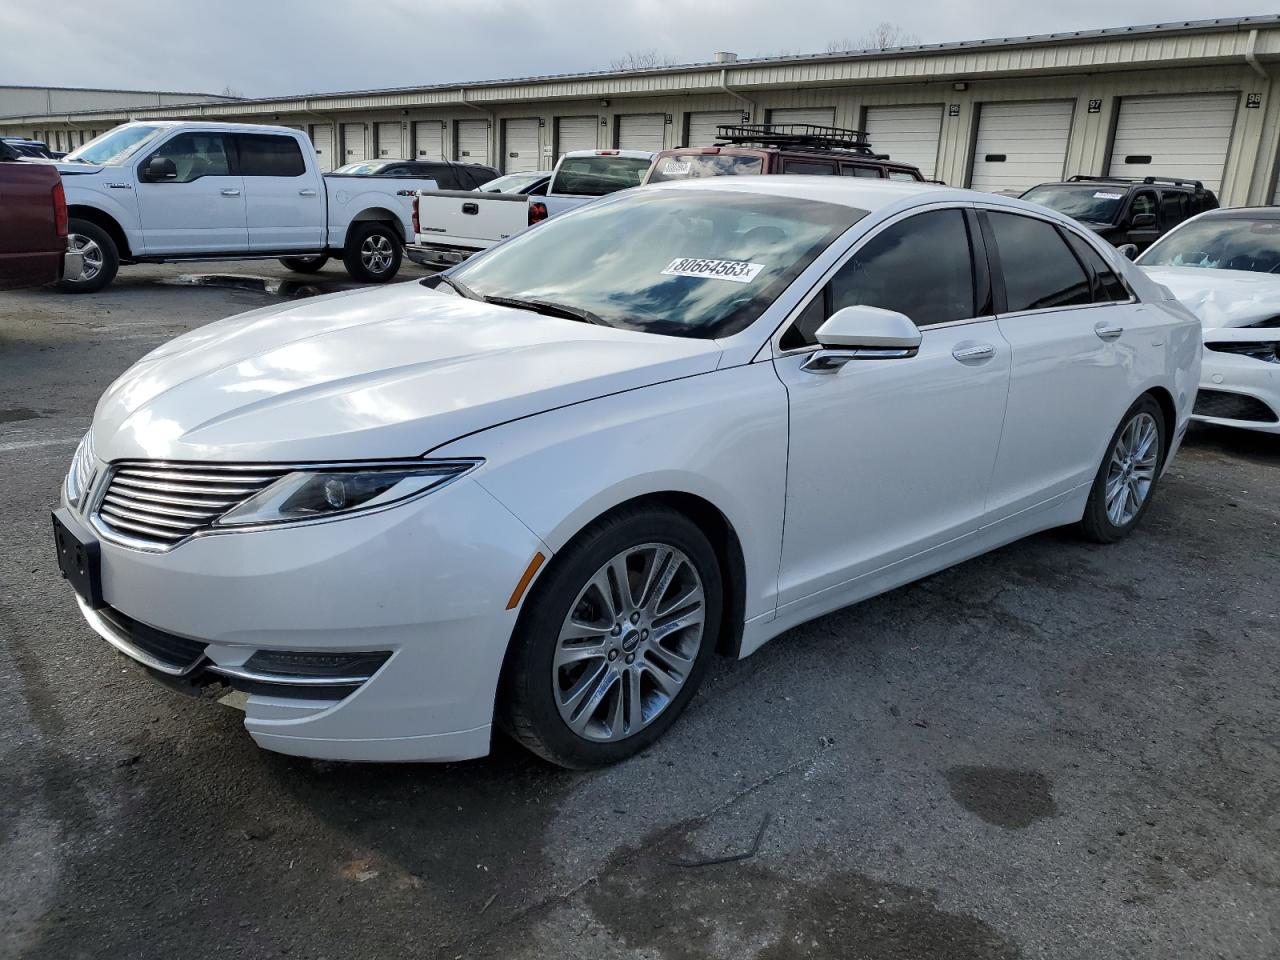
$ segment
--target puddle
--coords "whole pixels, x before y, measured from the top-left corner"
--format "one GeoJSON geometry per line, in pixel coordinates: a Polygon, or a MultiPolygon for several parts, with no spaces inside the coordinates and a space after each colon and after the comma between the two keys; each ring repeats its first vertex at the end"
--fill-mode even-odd
{"type": "Polygon", "coordinates": [[[29,408],[4,408],[0,410],[0,423],[9,423],[41,418],[45,415],[29,408]]]}
{"type": "Polygon", "coordinates": [[[349,284],[342,281],[310,280],[302,281],[238,274],[183,274],[176,277],[158,279],[157,284],[180,286],[203,286],[263,293],[284,299],[301,299],[349,289],[349,284]]]}
{"type": "Polygon", "coordinates": [[[1057,816],[1057,809],[1052,794],[1052,782],[1042,774],[1034,771],[982,766],[956,766],[948,769],[945,774],[952,797],[962,806],[988,823],[1008,829],[1028,828],[1035,820],[1057,816]]]}

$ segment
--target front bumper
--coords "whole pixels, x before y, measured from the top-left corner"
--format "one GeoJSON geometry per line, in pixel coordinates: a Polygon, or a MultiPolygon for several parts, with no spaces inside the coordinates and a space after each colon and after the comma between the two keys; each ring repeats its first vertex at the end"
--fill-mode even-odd
{"type": "Polygon", "coordinates": [[[170,685],[194,689],[215,680],[247,691],[244,725],[259,746],[282,753],[337,760],[455,760],[485,755],[488,751],[497,682],[517,612],[505,609],[513,589],[535,553],[551,551],[479,485],[466,479],[391,509],[329,522],[197,537],[161,554],[100,541],[103,610],[80,603],[87,622],[108,642],[170,685]],[[389,651],[390,657],[366,680],[348,685],[257,682],[247,662],[257,650],[316,652],[389,651]]]}
{"type": "Polygon", "coordinates": [[[1243,356],[1206,349],[1203,355],[1200,386],[1193,417],[1198,422],[1241,428],[1280,435],[1280,364],[1243,356]]]}

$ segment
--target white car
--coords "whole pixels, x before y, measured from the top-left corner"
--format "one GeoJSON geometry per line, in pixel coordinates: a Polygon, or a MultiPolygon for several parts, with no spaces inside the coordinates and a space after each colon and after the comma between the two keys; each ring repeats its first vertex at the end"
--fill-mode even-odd
{"type": "Polygon", "coordinates": [[[247,693],[245,726],[260,746],[288,754],[355,760],[453,760],[486,754],[495,722],[544,757],[573,768],[616,762],[654,741],[687,705],[715,652],[742,658],[790,627],[1044,529],[1078,522],[1097,541],[1118,540],[1137,525],[1187,426],[1199,375],[1199,325],[1193,315],[1097,239],[1059,214],[1020,201],[930,185],[805,176],[685,180],[619,194],[554,220],[428,281],[256,310],[188,333],[146,356],[107,389],[69,472],[54,523],[60,561],[89,624],[110,644],[172,685],[226,684],[247,693]]]}
{"type": "Polygon", "coordinates": [[[1135,262],[1154,280],[1169,289],[1202,320],[1204,345],[1201,382],[1192,418],[1203,422],[1280,434],[1280,211],[1277,207],[1220,209],[1192,218],[1164,236],[1135,262]]]}

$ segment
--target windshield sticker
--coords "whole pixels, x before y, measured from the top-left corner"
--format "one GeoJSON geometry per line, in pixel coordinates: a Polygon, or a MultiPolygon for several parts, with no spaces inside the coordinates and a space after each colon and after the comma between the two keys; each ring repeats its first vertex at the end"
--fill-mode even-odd
{"type": "Polygon", "coordinates": [[[1117,200],[1123,199],[1124,194],[1120,193],[1102,192],[1095,192],[1092,197],[1096,199],[1117,200]]]}
{"type": "Polygon", "coordinates": [[[660,274],[668,276],[721,279],[741,283],[751,283],[764,267],[764,264],[736,261],[694,258],[675,258],[660,274]]]}
{"type": "Polygon", "coordinates": [[[664,161],[662,169],[663,175],[678,176],[688,175],[692,169],[691,161],[687,160],[677,160],[673,158],[669,158],[664,161]]]}

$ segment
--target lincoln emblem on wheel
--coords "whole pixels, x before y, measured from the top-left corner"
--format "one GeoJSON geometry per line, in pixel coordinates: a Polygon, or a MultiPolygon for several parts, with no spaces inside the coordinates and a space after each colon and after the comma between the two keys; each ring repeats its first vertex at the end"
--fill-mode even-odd
{"type": "MultiPolygon", "coordinates": [[[[213,684],[240,692],[247,732],[262,748],[301,756],[357,760],[453,760],[485,755],[499,731],[557,765],[590,769],[642,752],[680,720],[716,656],[744,657],[799,624],[1048,528],[1068,526],[1103,544],[1132,534],[1152,506],[1191,417],[1200,373],[1201,327],[1193,314],[1089,231],[1044,206],[926,183],[859,178],[772,175],[681,178],[613,193],[526,230],[427,280],[261,309],[199,328],[149,353],[108,388],[69,469],[53,524],[61,564],[87,623],[115,649],[170,685],[196,693],[213,684]]],[[[393,223],[354,219],[341,253],[351,273],[375,283],[394,275],[402,248],[393,223]]],[[[328,252],[308,249],[288,259],[294,270],[320,270],[328,252]]],[[[87,256],[108,232],[71,222],[87,256]]],[[[156,130],[138,156],[159,150],[156,130]]]]}

